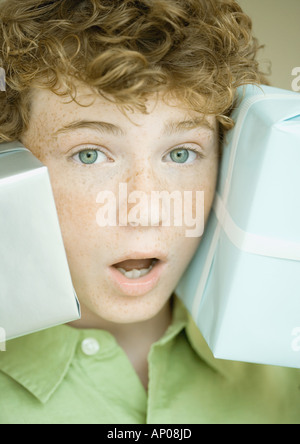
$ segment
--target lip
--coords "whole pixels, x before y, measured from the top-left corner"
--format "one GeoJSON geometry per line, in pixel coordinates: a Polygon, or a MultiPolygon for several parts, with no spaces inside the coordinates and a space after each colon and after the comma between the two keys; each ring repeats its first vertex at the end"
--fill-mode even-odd
{"type": "Polygon", "coordinates": [[[145,252],[131,252],[131,253],[117,259],[114,263],[108,266],[112,267],[117,264],[123,262],[127,260],[151,259],[154,258],[158,259],[161,262],[166,262],[167,260],[167,255],[160,251],[150,251],[145,252]]]}
{"type": "MultiPolygon", "coordinates": [[[[159,260],[150,272],[145,276],[141,277],[137,279],[130,279],[125,276],[113,266],[108,267],[108,274],[110,279],[115,287],[123,294],[127,296],[134,297],[142,296],[148,293],[156,287],[162,276],[167,265],[167,263],[159,260]]],[[[140,259],[136,256],[122,260],[133,259],[140,259]]],[[[139,258],[148,258],[144,255],[139,258]]],[[[149,258],[156,257],[151,255],[149,258]]]]}

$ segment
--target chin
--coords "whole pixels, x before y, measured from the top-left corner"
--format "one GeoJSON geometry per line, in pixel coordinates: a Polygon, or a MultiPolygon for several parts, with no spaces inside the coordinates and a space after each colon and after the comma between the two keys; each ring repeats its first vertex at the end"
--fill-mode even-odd
{"type": "Polygon", "coordinates": [[[132,323],[145,322],[152,319],[160,314],[160,313],[170,298],[163,300],[159,297],[149,293],[143,297],[111,297],[110,300],[105,301],[101,301],[101,304],[98,303],[92,310],[95,315],[104,320],[110,322],[122,324],[128,324],[132,323]]]}

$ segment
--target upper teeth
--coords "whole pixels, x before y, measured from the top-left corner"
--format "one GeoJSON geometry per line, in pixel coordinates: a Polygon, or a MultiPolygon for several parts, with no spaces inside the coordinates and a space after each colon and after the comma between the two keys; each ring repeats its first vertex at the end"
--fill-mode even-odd
{"type": "Polygon", "coordinates": [[[152,263],[152,265],[147,269],[143,269],[139,270],[135,269],[132,270],[127,272],[127,271],[121,268],[118,268],[118,272],[119,271],[128,278],[131,279],[136,279],[144,276],[149,273],[152,269],[154,265],[154,263],[152,263]]]}

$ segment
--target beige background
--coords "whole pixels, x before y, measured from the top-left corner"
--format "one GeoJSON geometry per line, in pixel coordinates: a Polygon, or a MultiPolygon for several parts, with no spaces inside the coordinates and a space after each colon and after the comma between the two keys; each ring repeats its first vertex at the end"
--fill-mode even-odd
{"type": "Polygon", "coordinates": [[[247,14],[252,18],[254,33],[261,43],[266,45],[265,49],[260,52],[260,58],[262,64],[266,58],[272,62],[272,74],[270,78],[272,85],[283,88],[292,90],[292,81],[296,78],[292,76],[292,69],[298,66],[300,75],[300,0],[238,0],[238,2],[247,14]]]}

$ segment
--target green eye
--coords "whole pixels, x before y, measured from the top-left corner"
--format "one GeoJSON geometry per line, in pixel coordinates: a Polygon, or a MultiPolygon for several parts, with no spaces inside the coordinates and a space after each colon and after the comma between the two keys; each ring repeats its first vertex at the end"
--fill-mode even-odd
{"type": "Polygon", "coordinates": [[[186,163],[189,158],[190,157],[189,150],[180,148],[181,149],[177,149],[171,152],[170,155],[171,159],[176,163],[186,163]]]}
{"type": "Polygon", "coordinates": [[[71,156],[75,162],[80,164],[83,165],[93,165],[102,163],[108,161],[108,158],[106,154],[102,151],[98,149],[94,149],[91,147],[92,148],[87,148],[82,150],[71,156]]]}
{"type": "Polygon", "coordinates": [[[98,157],[98,152],[95,150],[84,150],[86,151],[81,151],[78,155],[80,162],[82,162],[84,164],[93,164],[97,161],[98,157]]]}

